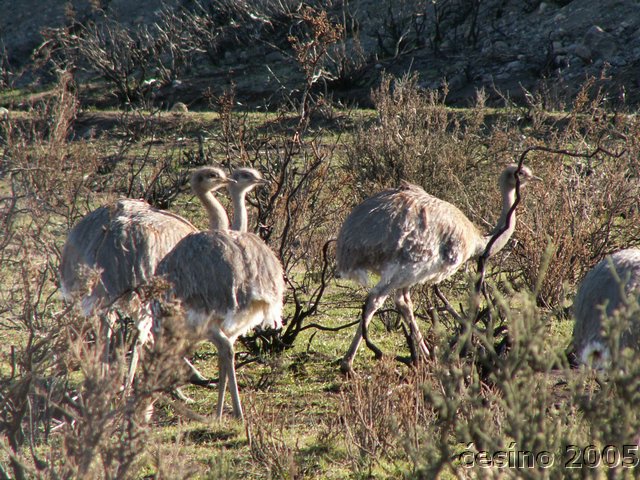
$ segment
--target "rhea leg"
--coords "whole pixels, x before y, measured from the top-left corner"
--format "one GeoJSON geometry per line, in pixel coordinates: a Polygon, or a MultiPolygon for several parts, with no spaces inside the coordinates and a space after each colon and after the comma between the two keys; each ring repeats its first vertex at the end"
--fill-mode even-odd
{"type": "Polygon", "coordinates": [[[230,358],[231,360],[227,367],[227,374],[229,382],[229,388],[231,395],[234,416],[240,420],[243,420],[243,415],[237,383],[235,368],[235,357],[233,347],[231,344],[231,353],[230,358]]]}
{"type": "Polygon", "coordinates": [[[383,304],[390,292],[390,288],[388,284],[382,284],[378,283],[371,291],[368,295],[363,308],[361,321],[356,331],[355,335],[349,348],[342,360],[340,368],[343,373],[353,372],[353,361],[364,335],[368,346],[375,352],[378,359],[381,354],[380,350],[368,340],[366,330],[374,314],[383,304]]]}
{"type": "Polygon", "coordinates": [[[150,310],[143,306],[143,310],[139,314],[135,322],[136,328],[136,333],[134,342],[132,348],[132,352],[128,372],[124,386],[125,391],[129,389],[133,383],[138,363],[143,346],[149,342],[153,343],[153,338],[151,331],[153,324],[153,318],[150,310]]]}
{"type": "Polygon", "coordinates": [[[218,392],[218,396],[216,412],[217,418],[219,421],[222,417],[223,409],[228,376],[228,371],[227,364],[228,358],[224,358],[225,354],[222,353],[226,350],[224,346],[218,349],[218,354],[219,356],[218,361],[219,369],[218,392]]]}
{"type": "Polygon", "coordinates": [[[219,363],[219,375],[218,392],[219,396],[217,406],[217,417],[221,420],[224,402],[224,396],[228,381],[232,403],[234,416],[242,421],[243,415],[239,394],[235,369],[235,354],[233,346],[235,339],[229,338],[223,332],[215,331],[212,334],[212,339],[218,349],[219,363]]]}
{"type": "Polygon", "coordinates": [[[100,337],[104,343],[102,346],[102,355],[101,374],[104,379],[109,373],[111,346],[111,339],[114,326],[117,320],[115,312],[109,310],[107,313],[101,316],[101,324],[100,326],[101,330],[99,334],[100,337]]]}
{"type": "Polygon", "coordinates": [[[430,354],[429,350],[423,337],[415,318],[413,311],[414,310],[412,301],[410,297],[410,290],[408,287],[397,291],[394,300],[397,307],[409,328],[411,340],[413,345],[412,350],[415,354],[417,358],[413,359],[417,361],[420,358],[427,358],[430,354]]]}

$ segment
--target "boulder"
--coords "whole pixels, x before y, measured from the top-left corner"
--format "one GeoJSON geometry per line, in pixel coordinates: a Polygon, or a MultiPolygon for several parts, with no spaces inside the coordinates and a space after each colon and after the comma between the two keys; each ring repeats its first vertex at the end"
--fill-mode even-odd
{"type": "Polygon", "coordinates": [[[595,58],[600,58],[606,61],[610,59],[615,53],[617,49],[617,45],[614,37],[599,26],[594,25],[588,29],[583,38],[583,44],[590,49],[595,58]]]}

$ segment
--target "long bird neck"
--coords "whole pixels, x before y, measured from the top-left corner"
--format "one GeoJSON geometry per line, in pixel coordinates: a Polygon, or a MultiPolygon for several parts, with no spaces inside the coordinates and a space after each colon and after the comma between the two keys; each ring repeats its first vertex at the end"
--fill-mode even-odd
{"type": "Polygon", "coordinates": [[[221,204],[214,195],[212,191],[207,191],[205,192],[198,192],[197,195],[199,198],[208,215],[210,227],[211,230],[229,230],[229,221],[226,212],[221,204]]]}
{"type": "Polygon", "coordinates": [[[246,199],[247,189],[237,190],[233,189],[231,192],[232,201],[234,214],[231,229],[240,232],[247,232],[248,228],[248,217],[246,205],[246,199]]]}
{"type": "MultiPolygon", "coordinates": [[[[484,237],[484,244],[479,254],[483,253],[491,238],[498,232],[503,230],[506,224],[509,212],[515,201],[516,197],[516,193],[515,188],[504,188],[502,194],[502,211],[500,216],[496,225],[490,234],[484,237]]],[[[515,230],[516,216],[514,211],[511,217],[509,225],[499,236],[492,245],[487,257],[491,257],[501,250],[505,246],[515,230]]]]}

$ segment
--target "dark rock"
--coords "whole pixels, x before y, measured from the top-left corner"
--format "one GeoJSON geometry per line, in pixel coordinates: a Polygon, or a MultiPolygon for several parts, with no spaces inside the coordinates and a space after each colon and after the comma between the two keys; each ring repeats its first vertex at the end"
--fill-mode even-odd
{"type": "Polygon", "coordinates": [[[594,56],[607,60],[611,58],[617,49],[616,42],[613,36],[598,26],[594,25],[588,29],[583,38],[583,42],[592,52],[594,56]]]}

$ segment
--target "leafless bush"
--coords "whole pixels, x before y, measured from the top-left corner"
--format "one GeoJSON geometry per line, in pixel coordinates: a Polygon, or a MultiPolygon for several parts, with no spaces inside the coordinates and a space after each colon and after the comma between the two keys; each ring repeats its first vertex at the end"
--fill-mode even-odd
{"type": "Polygon", "coordinates": [[[376,26],[375,31],[367,32],[377,40],[377,54],[383,58],[395,58],[399,56],[408,54],[415,50],[429,46],[437,54],[446,38],[449,48],[458,48],[462,45],[474,44],[478,41],[479,33],[478,17],[481,3],[477,0],[441,0],[430,2],[423,2],[412,0],[404,0],[399,2],[387,2],[381,7],[377,18],[371,19],[370,23],[376,26]]]}
{"type": "Polygon", "coordinates": [[[299,23],[297,34],[288,37],[294,52],[295,57],[304,74],[305,82],[300,101],[300,112],[299,117],[300,121],[296,134],[300,135],[305,130],[313,112],[313,107],[317,105],[317,99],[312,92],[317,82],[325,82],[332,79],[332,75],[326,67],[330,47],[338,41],[342,35],[341,27],[331,22],[325,10],[316,10],[310,7],[305,7],[295,16],[299,23]]]}
{"type": "Polygon", "coordinates": [[[404,0],[400,2],[387,2],[381,17],[376,21],[382,23],[375,33],[379,55],[384,58],[396,58],[426,45],[428,19],[427,10],[429,5],[425,2],[417,2],[413,0],[404,0]]]}
{"type": "Polygon", "coordinates": [[[128,342],[116,348],[109,376],[103,376],[102,319],[80,317],[73,308],[62,305],[57,291],[60,239],[79,214],[89,207],[95,198],[88,188],[97,167],[97,155],[89,143],[70,140],[69,132],[75,117],[77,102],[70,85],[70,77],[63,74],[52,98],[33,107],[30,118],[20,123],[12,121],[5,125],[7,143],[2,156],[7,162],[0,205],[3,228],[0,234],[0,281],[3,287],[0,296],[1,327],[10,337],[12,355],[11,370],[0,378],[0,433],[4,440],[6,461],[0,468],[7,478],[121,478],[129,476],[141,452],[147,448],[148,425],[145,420],[147,408],[157,395],[176,383],[186,345],[178,325],[176,333],[161,337],[154,348],[147,352],[145,365],[133,385],[131,395],[123,395],[122,379],[128,365],[128,342]]]}
{"type": "MultiPolygon", "coordinates": [[[[632,117],[607,114],[604,109],[602,95],[596,90],[594,95],[590,92],[593,82],[587,82],[568,115],[558,123],[553,123],[555,135],[544,135],[547,140],[543,148],[557,149],[556,153],[541,153],[533,160],[538,174],[545,180],[543,185],[532,187],[524,214],[527,228],[520,230],[521,247],[515,250],[517,262],[529,287],[533,289],[544,250],[541,246],[550,245],[554,253],[540,292],[540,302],[547,306],[557,306],[590,268],[607,254],[638,242],[640,235],[637,226],[639,185],[638,178],[640,167],[637,142],[638,122],[632,117]]],[[[549,126],[541,122],[538,130],[544,133],[549,126]]]]}
{"type": "Polygon", "coordinates": [[[177,29],[196,42],[198,50],[205,52],[211,63],[216,64],[220,61],[221,53],[253,44],[258,41],[267,43],[267,37],[271,38],[271,42],[278,43],[278,36],[283,38],[290,24],[291,15],[300,7],[295,1],[268,0],[256,2],[246,1],[218,0],[198,1],[194,8],[166,12],[164,23],[176,25],[177,29]]]}
{"type": "Polygon", "coordinates": [[[24,346],[15,346],[15,370],[10,377],[1,379],[0,432],[8,441],[10,464],[3,467],[12,471],[15,478],[33,478],[36,474],[43,478],[127,478],[138,457],[147,447],[148,424],[146,418],[149,407],[157,395],[176,385],[182,366],[181,358],[187,351],[182,328],[178,326],[179,316],[167,325],[174,327],[171,334],[161,335],[147,356],[130,392],[123,393],[122,380],[128,367],[127,343],[120,345],[112,359],[109,374],[104,374],[102,318],[81,318],[70,308],[60,309],[52,285],[57,275],[57,253],[46,230],[34,230],[30,227],[12,239],[21,243],[19,251],[2,249],[3,268],[13,273],[14,283],[5,275],[2,279],[9,295],[1,299],[6,320],[2,327],[26,338],[24,346]],[[43,445],[47,446],[45,456],[38,453],[43,445]],[[7,260],[10,253],[14,260],[7,260]]]}
{"type": "Polygon", "coordinates": [[[455,182],[469,182],[463,175],[474,175],[474,168],[482,160],[475,157],[480,148],[478,134],[482,125],[482,116],[464,125],[444,105],[444,96],[434,91],[422,92],[418,86],[418,80],[416,75],[395,79],[390,76],[384,77],[379,88],[373,90],[372,97],[378,113],[378,120],[373,124],[359,130],[353,143],[347,147],[347,158],[346,169],[353,173],[353,182],[358,188],[358,196],[365,197],[370,192],[396,185],[402,180],[408,180],[424,186],[434,195],[442,198],[457,197],[453,192],[464,194],[462,185],[455,186],[455,182]]]}
{"type": "Polygon", "coordinates": [[[15,74],[9,61],[8,51],[3,41],[0,41],[0,87],[5,88],[11,88],[13,84],[13,78],[12,78],[15,74]]]}
{"type": "Polygon", "coordinates": [[[44,206],[48,213],[62,214],[65,218],[73,218],[77,207],[78,194],[86,189],[87,177],[94,172],[97,164],[97,156],[91,145],[82,141],[70,143],[69,138],[71,128],[76,116],[78,105],[70,74],[63,72],[55,89],[52,99],[36,104],[31,111],[31,119],[23,123],[11,122],[4,124],[7,147],[4,152],[10,169],[11,179],[15,182],[18,195],[24,195],[25,201],[44,206]]]}
{"type": "Polygon", "coordinates": [[[406,448],[411,449],[423,445],[426,428],[433,421],[431,407],[425,402],[422,385],[429,378],[428,369],[423,366],[402,374],[392,359],[386,359],[376,365],[374,370],[365,377],[356,376],[347,382],[341,396],[339,413],[341,429],[353,463],[352,468],[356,471],[370,471],[372,465],[381,460],[392,462],[404,457],[406,448]]]}
{"type": "Polygon", "coordinates": [[[182,74],[190,65],[192,58],[203,50],[202,39],[187,27],[184,14],[172,15],[170,11],[164,10],[158,21],[150,26],[144,24],[128,27],[107,17],[97,21],[76,22],[69,26],[48,30],[45,35],[46,40],[38,51],[38,64],[44,65],[51,60],[55,65],[70,69],[82,69],[99,75],[114,88],[114,94],[122,105],[153,105],[154,97],[160,87],[170,84],[182,74]]]}
{"type": "Polygon", "coordinates": [[[264,408],[257,409],[251,401],[247,418],[251,455],[255,461],[264,466],[273,478],[279,478],[292,480],[302,478],[304,473],[299,460],[301,453],[298,445],[294,445],[286,438],[287,416],[282,408],[268,411],[264,408]]]}
{"type": "Polygon", "coordinates": [[[638,233],[632,220],[635,216],[638,186],[629,176],[634,167],[623,160],[602,153],[592,163],[595,167],[592,173],[584,176],[580,162],[562,160],[563,155],[558,155],[554,164],[547,163],[545,169],[539,171],[547,178],[545,187],[550,193],[530,200],[528,215],[530,228],[521,233],[523,241],[516,253],[527,282],[537,278],[534,269],[540,262],[544,249],[538,248],[542,245],[550,245],[554,251],[554,257],[540,293],[540,301],[547,306],[558,305],[567,293],[565,281],[574,286],[589,268],[606,254],[638,241],[638,233]],[[554,212],[553,216],[544,212],[554,212]]]}

